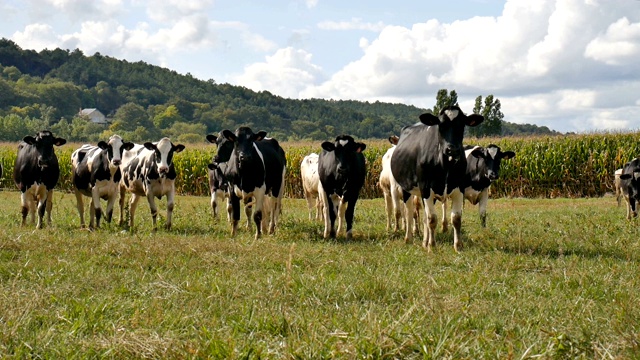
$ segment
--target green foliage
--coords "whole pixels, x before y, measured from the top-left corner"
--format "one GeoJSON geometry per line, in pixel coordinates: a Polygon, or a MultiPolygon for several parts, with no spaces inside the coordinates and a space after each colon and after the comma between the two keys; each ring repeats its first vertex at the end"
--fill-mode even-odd
{"type": "Polygon", "coordinates": [[[456,91],[452,90],[448,93],[448,89],[441,89],[437,92],[436,99],[436,103],[433,108],[433,114],[438,115],[443,108],[450,106],[459,106],[458,101],[458,97],[456,91]]]}
{"type": "MultiPolygon", "coordinates": [[[[233,130],[242,125],[278,134],[281,140],[321,140],[347,133],[358,138],[385,138],[399,133],[401,128],[418,121],[419,115],[430,110],[402,104],[317,99],[299,100],[285,99],[265,91],[258,92],[242,87],[201,80],[142,62],[131,63],[99,54],[88,56],[77,50],[71,52],[59,49],[41,51],[23,50],[10,40],[0,38],[0,117],[12,112],[11,108],[28,108],[40,104],[50,110],[38,117],[46,119],[50,127],[63,118],[70,122],[80,108],[97,108],[114,122],[110,130],[126,133],[146,141],[158,136],[177,122],[204,124],[209,132],[227,129],[233,130]],[[137,116],[131,114],[133,105],[142,109],[137,116]],[[140,114],[146,111],[146,118],[140,114]]],[[[435,110],[444,103],[457,103],[457,92],[442,90],[435,110]]],[[[4,132],[0,128],[0,140],[10,140],[3,137],[4,132]]],[[[82,138],[71,138],[75,141],[83,141],[82,138]]]]}
{"type": "Polygon", "coordinates": [[[473,111],[476,114],[481,114],[484,118],[484,122],[475,127],[468,128],[467,131],[470,136],[480,137],[489,136],[498,136],[502,134],[502,126],[504,122],[504,115],[501,111],[501,104],[499,99],[494,99],[493,95],[488,95],[485,99],[483,107],[482,104],[482,96],[478,96],[476,99],[473,111]]]}

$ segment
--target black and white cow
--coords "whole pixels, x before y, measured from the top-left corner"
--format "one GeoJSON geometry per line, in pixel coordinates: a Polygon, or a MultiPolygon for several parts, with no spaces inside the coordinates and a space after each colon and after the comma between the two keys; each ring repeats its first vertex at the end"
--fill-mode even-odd
{"type": "Polygon", "coordinates": [[[622,174],[619,175],[621,191],[627,203],[627,219],[631,219],[631,217],[637,217],[637,203],[640,202],[640,158],[635,158],[623,166],[622,170],[622,174]]]}
{"type": "Polygon", "coordinates": [[[321,146],[323,150],[319,155],[318,164],[318,172],[320,181],[319,194],[323,204],[325,226],[324,231],[324,238],[336,238],[335,221],[337,216],[339,218],[337,234],[341,231],[343,217],[346,223],[346,239],[352,239],[352,229],[355,207],[361,189],[364,184],[366,175],[366,168],[365,159],[362,153],[366,148],[365,144],[356,141],[350,135],[339,135],[334,142],[323,142],[321,146]]]}
{"type": "Polygon", "coordinates": [[[43,218],[46,210],[48,223],[51,224],[51,213],[53,197],[53,190],[57,183],[60,175],[59,163],[54,151],[54,146],[60,146],[66,143],[65,139],[56,137],[48,130],[38,132],[35,136],[25,136],[18,146],[18,151],[15,163],[13,177],[15,184],[21,192],[22,226],[26,224],[27,213],[31,213],[31,221],[35,222],[36,201],[37,203],[38,217],[37,228],[43,228],[43,218]]]}
{"type": "Polygon", "coordinates": [[[172,223],[172,213],[174,208],[175,186],[175,180],[177,176],[173,162],[173,155],[184,150],[185,146],[181,144],[175,145],[166,136],[156,143],[146,142],[143,146],[138,148],[137,153],[130,159],[125,160],[121,168],[122,172],[121,186],[127,191],[131,193],[129,213],[129,228],[133,230],[136,206],[141,196],[147,196],[151,212],[154,232],[157,228],[157,221],[158,209],[154,197],[161,199],[163,195],[167,197],[167,208],[166,229],[170,230],[172,223]]]}
{"type": "Polygon", "coordinates": [[[108,142],[100,141],[97,146],[86,144],[72,153],[71,160],[71,166],[74,189],[80,218],[81,227],[85,227],[83,196],[91,197],[90,212],[90,228],[99,227],[102,214],[100,199],[107,200],[106,221],[111,223],[115,201],[118,195],[119,185],[121,178],[121,172],[120,168],[123,152],[133,148],[134,144],[130,142],[124,142],[120,136],[114,135],[109,138],[108,142]]]}
{"type": "Polygon", "coordinates": [[[485,119],[480,115],[474,114],[467,116],[456,106],[449,106],[442,109],[438,116],[429,113],[421,114],[419,123],[403,128],[397,145],[391,159],[391,170],[394,178],[403,191],[403,200],[406,206],[405,217],[406,227],[405,242],[411,242],[414,204],[410,200],[411,195],[419,196],[422,200],[425,210],[423,247],[430,251],[435,244],[435,231],[437,220],[434,204],[436,200],[444,201],[446,195],[452,198],[452,220],[454,227],[454,248],[457,252],[462,246],[460,235],[463,199],[463,189],[466,164],[462,143],[465,126],[477,126],[485,119]]]}
{"type": "MultiPolygon", "coordinates": [[[[220,162],[215,154],[212,163],[208,164],[208,177],[211,196],[210,203],[213,212],[214,220],[218,217],[218,204],[226,200],[227,220],[231,223],[232,217],[232,207],[230,198],[231,188],[225,175],[227,164],[226,162],[220,162]]],[[[226,148],[226,152],[233,152],[233,143],[229,141],[223,136],[219,135],[210,134],[206,136],[207,141],[216,145],[217,149],[226,148]]],[[[244,199],[245,213],[247,220],[246,228],[251,229],[251,220],[252,214],[253,198],[249,197],[244,199]]],[[[268,231],[267,226],[266,217],[263,216],[263,231],[268,231]]],[[[221,153],[225,153],[224,149],[221,153]]]]}
{"type": "Polygon", "coordinates": [[[272,138],[266,138],[266,131],[255,133],[248,127],[240,127],[234,132],[224,129],[221,134],[232,146],[223,144],[219,147],[213,163],[226,163],[225,176],[233,188],[230,192],[230,197],[232,210],[231,237],[235,236],[240,215],[240,199],[253,203],[253,219],[256,226],[255,239],[261,237],[263,216],[269,218],[268,234],[274,233],[281,210],[284,187],[286,164],[285,152],[276,140],[272,138]]]}
{"type": "MultiPolygon", "coordinates": [[[[491,143],[488,147],[472,146],[465,146],[465,153],[467,165],[464,183],[464,198],[473,205],[479,205],[479,215],[482,227],[486,227],[486,210],[488,199],[489,190],[491,183],[499,178],[499,173],[501,161],[510,159],[515,157],[515,152],[511,151],[502,152],[500,147],[491,143]]],[[[446,200],[442,205],[443,216],[442,223],[443,232],[446,232],[448,227],[446,211],[446,200]]]]}

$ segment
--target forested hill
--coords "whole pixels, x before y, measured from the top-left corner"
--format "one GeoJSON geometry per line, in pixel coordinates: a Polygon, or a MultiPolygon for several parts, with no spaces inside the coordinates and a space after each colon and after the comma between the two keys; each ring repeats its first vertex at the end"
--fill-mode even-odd
{"type": "MultiPolygon", "coordinates": [[[[174,71],[140,62],[133,63],[98,54],[86,56],[79,50],[72,51],[57,49],[38,52],[22,49],[10,40],[0,38],[0,140],[16,140],[42,126],[49,127],[61,136],[66,136],[75,141],[94,141],[114,131],[135,141],[163,136],[182,137],[184,141],[202,139],[204,133],[211,133],[225,128],[234,129],[240,125],[268,131],[271,136],[286,140],[307,139],[324,140],[346,132],[360,138],[385,138],[392,134],[397,134],[402,127],[417,120],[419,115],[428,110],[406,105],[376,102],[340,101],[316,99],[302,100],[285,99],[265,91],[256,92],[244,87],[199,80],[189,74],[181,75],[174,71]],[[108,117],[109,125],[92,124],[77,116],[80,108],[96,108],[108,117]]],[[[504,130],[516,134],[552,134],[548,128],[531,125],[525,126],[505,123],[504,130]]]]}

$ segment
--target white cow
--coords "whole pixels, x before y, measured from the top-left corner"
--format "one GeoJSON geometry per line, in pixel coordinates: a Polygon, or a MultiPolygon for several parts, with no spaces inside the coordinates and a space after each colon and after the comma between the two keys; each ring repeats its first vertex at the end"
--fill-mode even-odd
{"type": "Polygon", "coordinates": [[[318,188],[320,182],[318,172],[318,162],[319,154],[313,153],[304,157],[301,163],[301,176],[304,193],[305,198],[308,204],[309,214],[309,220],[313,220],[313,209],[316,209],[315,219],[319,221],[322,217],[322,202],[319,197],[318,188]]]}
{"type": "Polygon", "coordinates": [[[157,228],[156,222],[158,211],[155,198],[167,197],[167,209],[166,228],[170,230],[172,223],[172,214],[174,206],[175,188],[175,180],[177,176],[173,162],[173,154],[183,151],[185,146],[181,144],[175,145],[166,137],[155,143],[147,142],[135,154],[128,154],[135,157],[126,160],[127,162],[122,168],[123,175],[120,184],[131,194],[129,214],[130,214],[129,225],[133,230],[135,210],[141,196],[145,196],[148,200],[152,217],[154,232],[157,228]]]}

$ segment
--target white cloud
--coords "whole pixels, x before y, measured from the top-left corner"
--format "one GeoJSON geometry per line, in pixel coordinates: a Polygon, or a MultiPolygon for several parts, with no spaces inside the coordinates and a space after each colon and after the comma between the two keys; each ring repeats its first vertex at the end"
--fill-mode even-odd
{"type": "Polygon", "coordinates": [[[318,3],[318,0],[304,0],[305,5],[310,9],[316,7],[318,3]]]}
{"type": "Polygon", "coordinates": [[[243,74],[235,78],[235,82],[241,85],[258,91],[265,90],[284,97],[299,98],[299,92],[310,84],[316,83],[320,81],[322,76],[322,69],[318,66],[312,63],[312,55],[303,50],[299,50],[289,47],[277,50],[272,56],[267,56],[265,62],[252,64],[246,67],[243,74]]]}
{"type": "Polygon", "coordinates": [[[367,23],[363,22],[361,18],[353,18],[349,21],[324,21],[317,24],[318,28],[325,30],[363,30],[375,32],[378,32],[385,28],[385,24],[380,21],[376,23],[367,23]]]}
{"type": "Polygon", "coordinates": [[[15,42],[27,48],[37,50],[35,51],[40,51],[44,49],[55,49],[58,45],[60,39],[54,35],[52,27],[50,25],[37,23],[26,26],[24,31],[20,32],[20,31],[15,32],[12,37],[15,42]]]}
{"type": "Polygon", "coordinates": [[[606,33],[593,39],[587,46],[585,52],[586,57],[612,65],[624,65],[633,62],[637,62],[640,51],[640,23],[637,22],[632,24],[626,16],[619,20],[608,27],[606,33]]]}
{"type": "Polygon", "coordinates": [[[213,4],[213,0],[146,0],[146,10],[149,17],[153,20],[160,23],[175,22],[185,17],[191,17],[195,15],[201,15],[207,11],[213,4]]]}

